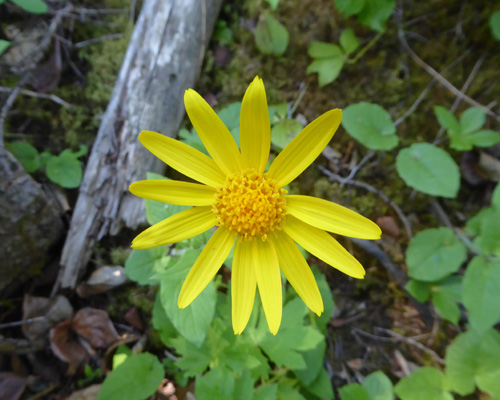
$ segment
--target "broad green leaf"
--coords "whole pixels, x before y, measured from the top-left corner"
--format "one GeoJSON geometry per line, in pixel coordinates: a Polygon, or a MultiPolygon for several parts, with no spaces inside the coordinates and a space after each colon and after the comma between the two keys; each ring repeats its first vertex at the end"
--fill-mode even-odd
{"type": "Polygon", "coordinates": [[[220,367],[212,369],[202,376],[197,376],[195,383],[195,392],[197,400],[231,399],[235,384],[235,374],[227,369],[220,367]]]}
{"type": "Polygon", "coordinates": [[[302,353],[306,366],[300,369],[293,369],[294,374],[300,379],[302,383],[306,386],[310,385],[317,378],[323,367],[323,364],[326,347],[326,342],[327,341],[323,340],[313,349],[306,351],[302,353]]]}
{"type": "Polygon", "coordinates": [[[339,393],[342,400],[370,400],[368,393],[364,387],[358,383],[348,384],[343,386],[339,388],[339,393]]]}
{"type": "Polygon", "coordinates": [[[326,334],[327,330],[327,327],[331,320],[333,312],[335,306],[332,291],[323,273],[321,273],[317,267],[313,266],[312,270],[316,280],[323,300],[324,310],[320,317],[315,318],[318,322],[319,328],[322,333],[326,334]]]}
{"type": "Polygon", "coordinates": [[[426,367],[422,367],[408,376],[401,379],[395,387],[395,393],[399,396],[401,400],[452,400],[454,399],[447,389],[445,376],[442,372],[434,368],[426,367]]]}
{"type": "Polygon", "coordinates": [[[277,400],[277,393],[278,385],[276,384],[270,384],[272,385],[268,385],[264,386],[262,385],[256,388],[255,391],[254,396],[252,400],[277,400]]]}
{"type": "Polygon", "coordinates": [[[500,208],[492,207],[489,212],[485,213],[489,218],[482,218],[480,222],[480,237],[476,238],[475,244],[477,244],[481,250],[485,255],[493,255],[500,256],[500,208]]]}
{"type": "Polygon", "coordinates": [[[484,331],[495,325],[500,319],[500,261],[490,261],[481,257],[475,257],[468,266],[465,273],[463,281],[463,302],[468,312],[468,317],[472,327],[480,332],[484,331]]]}
{"type": "Polygon", "coordinates": [[[27,173],[32,173],[39,169],[41,165],[40,155],[38,151],[35,147],[28,143],[20,141],[9,143],[6,146],[7,148],[22,165],[27,173]]]}
{"type": "Polygon", "coordinates": [[[276,18],[269,14],[266,14],[260,18],[255,31],[255,39],[257,47],[262,53],[267,55],[282,56],[285,52],[288,46],[289,34],[285,26],[280,23],[276,18]]]}
{"type": "Polygon", "coordinates": [[[460,174],[458,166],[449,154],[445,151],[429,143],[417,143],[400,151],[396,160],[396,165],[398,173],[403,180],[411,187],[424,193],[431,195],[452,198],[456,197],[460,184],[460,174]]]}
{"type": "Polygon", "coordinates": [[[13,3],[17,5],[26,11],[35,14],[44,14],[48,12],[48,7],[46,3],[42,0],[9,0],[13,3]]]}
{"type": "Polygon", "coordinates": [[[339,40],[339,42],[345,54],[349,55],[351,54],[359,48],[360,44],[359,40],[358,40],[354,31],[352,28],[346,28],[341,34],[339,40]]]}
{"type": "Polygon", "coordinates": [[[160,292],[158,291],[155,298],[155,302],[153,307],[152,318],[152,322],[155,329],[159,333],[161,341],[168,347],[173,347],[171,340],[178,336],[178,333],[170,319],[168,317],[161,302],[160,292]]]}
{"type": "Polygon", "coordinates": [[[469,219],[466,224],[466,230],[468,234],[472,236],[476,236],[480,235],[481,231],[481,227],[484,220],[494,218],[495,214],[495,211],[493,207],[487,207],[480,210],[478,214],[469,219]]]}
{"type": "Polygon", "coordinates": [[[162,303],[167,315],[180,334],[197,346],[201,346],[205,339],[208,328],[214,316],[216,299],[216,290],[212,282],[205,288],[202,292],[189,306],[184,309],[179,309],[177,305],[178,297],[183,283],[190,269],[196,260],[201,251],[199,250],[189,250],[173,265],[161,274],[161,286],[160,290],[162,303]]]}
{"type": "Polygon", "coordinates": [[[358,18],[361,23],[367,26],[376,31],[381,32],[385,31],[385,25],[387,21],[391,15],[395,7],[395,0],[367,0],[364,7],[358,15],[358,18]]]}
{"type": "Polygon", "coordinates": [[[351,136],[367,147],[374,150],[390,150],[398,145],[399,140],[396,134],[396,129],[389,113],[382,107],[376,104],[365,102],[361,102],[347,107],[343,112],[343,116],[342,125],[351,136]]]}
{"type": "Polygon", "coordinates": [[[492,197],[492,206],[493,206],[500,209],[500,183],[498,184],[497,184],[493,192],[492,197]]]}
{"type": "Polygon", "coordinates": [[[166,255],[167,250],[164,246],[160,247],[143,250],[133,250],[125,262],[125,273],[128,278],[142,285],[150,285],[158,283],[158,279],[155,276],[166,269],[170,261],[170,257],[166,255]]]}
{"type": "Polygon", "coordinates": [[[411,240],[406,253],[406,261],[408,268],[408,273],[411,278],[426,282],[435,282],[457,271],[466,259],[467,255],[467,251],[465,245],[457,239],[453,231],[449,228],[441,227],[443,228],[428,229],[420,232],[411,240]]]}
{"type": "Polygon", "coordinates": [[[254,384],[250,373],[247,369],[236,379],[235,383],[232,400],[252,400],[253,396],[254,388],[254,384]]]}
{"type": "Polygon", "coordinates": [[[492,130],[479,130],[471,135],[469,139],[472,145],[479,147],[490,147],[496,144],[500,143],[500,133],[492,130]]]}
{"type": "Polygon", "coordinates": [[[336,80],[340,73],[343,67],[344,63],[344,56],[339,57],[324,59],[316,59],[310,64],[308,66],[306,70],[306,74],[318,73],[318,83],[320,87],[322,87],[331,83],[336,80]]]}
{"type": "Polygon", "coordinates": [[[0,39],[0,56],[10,47],[11,43],[11,42],[6,40],[0,39]]]}
{"type": "Polygon", "coordinates": [[[431,284],[427,282],[417,281],[419,280],[410,279],[406,285],[405,284],[405,289],[418,301],[422,303],[427,301],[431,294],[431,284]]]}
{"type": "Polygon", "coordinates": [[[143,400],[154,394],[165,376],[164,369],[157,357],[149,353],[142,353],[140,354],[132,355],[128,358],[108,375],[102,385],[97,398],[99,400],[143,400]]]}
{"type": "Polygon", "coordinates": [[[393,400],[394,398],[393,387],[392,383],[388,377],[381,371],[376,371],[367,376],[362,383],[362,385],[366,390],[368,394],[369,400],[393,400]]]}
{"type": "Polygon", "coordinates": [[[347,17],[357,14],[363,9],[367,0],[335,0],[334,3],[337,9],[341,12],[347,17]]]}
{"type": "Polygon", "coordinates": [[[489,24],[493,37],[497,40],[500,41],[500,11],[497,11],[490,15],[489,24]]]}
{"type": "Polygon", "coordinates": [[[308,55],[312,58],[316,60],[328,59],[337,58],[343,58],[344,54],[339,46],[330,43],[317,41],[310,42],[308,49],[308,55]]]}
{"type": "Polygon", "coordinates": [[[283,384],[278,384],[277,395],[277,400],[306,400],[306,398],[299,392],[297,388],[283,384]]]}
{"type": "Polygon", "coordinates": [[[54,156],[48,160],[45,169],[47,177],[53,182],[61,186],[61,187],[69,189],[76,188],[80,185],[83,175],[83,171],[81,163],[69,149],[65,149],[59,156],[54,156]]]}
{"type": "Polygon", "coordinates": [[[500,333],[492,329],[481,334],[473,330],[460,334],[446,350],[446,375],[451,390],[463,396],[473,393],[477,385],[483,391],[488,392],[497,396],[500,394],[497,390],[500,374],[500,364],[498,361],[500,358],[500,333]],[[496,385],[492,381],[492,377],[496,377],[496,385]]]}
{"type": "Polygon", "coordinates": [[[286,119],[279,122],[272,127],[271,132],[271,143],[278,148],[281,149],[285,148],[302,130],[303,128],[302,124],[298,121],[294,119],[286,119]]]}
{"type": "Polygon", "coordinates": [[[177,360],[176,365],[178,368],[182,369],[185,375],[189,377],[192,377],[202,373],[207,369],[211,361],[210,353],[206,346],[198,347],[182,336],[179,336],[170,340],[170,344],[181,357],[177,360]]]}
{"type": "MultiPolygon", "coordinates": [[[[179,140],[184,143],[192,147],[208,156],[209,154],[200,138],[196,132],[193,127],[191,131],[184,129],[180,129],[178,133],[179,140]]],[[[161,177],[164,178],[166,177],[161,177]]]]}
{"type": "Polygon", "coordinates": [[[240,120],[241,102],[234,102],[220,109],[217,113],[219,117],[226,126],[232,135],[238,146],[240,146],[240,137],[239,133],[240,125],[240,120]]]}
{"type": "Polygon", "coordinates": [[[437,119],[441,126],[445,128],[449,132],[457,134],[461,132],[460,125],[456,117],[446,108],[442,106],[434,106],[433,109],[437,119]]]}
{"type": "Polygon", "coordinates": [[[304,388],[307,390],[307,391],[323,399],[333,399],[334,395],[331,381],[327,371],[323,367],[314,382],[304,388]]]}
{"type": "Polygon", "coordinates": [[[113,357],[112,364],[113,371],[114,370],[120,365],[128,358],[132,355],[132,351],[131,350],[128,346],[124,345],[120,345],[117,349],[113,357]]]}
{"type": "Polygon", "coordinates": [[[462,300],[462,276],[452,276],[432,288],[432,301],[436,310],[441,317],[455,324],[458,324],[461,314],[460,309],[457,303],[462,300]]]}
{"type": "MultiPolygon", "coordinates": [[[[146,218],[149,224],[153,225],[171,216],[189,208],[188,206],[173,205],[153,200],[145,199],[146,218]]],[[[150,172],[147,172],[147,179],[150,180],[160,180],[158,179],[168,180],[168,178],[162,175],[150,172]]]]}
{"type": "Polygon", "coordinates": [[[474,132],[482,128],[486,121],[486,115],[484,111],[480,108],[476,107],[471,107],[462,113],[459,120],[460,124],[461,133],[464,135],[474,132]]]}
{"type": "Polygon", "coordinates": [[[279,0],[266,0],[266,1],[270,6],[272,10],[276,10],[278,6],[279,2],[279,0]]]}

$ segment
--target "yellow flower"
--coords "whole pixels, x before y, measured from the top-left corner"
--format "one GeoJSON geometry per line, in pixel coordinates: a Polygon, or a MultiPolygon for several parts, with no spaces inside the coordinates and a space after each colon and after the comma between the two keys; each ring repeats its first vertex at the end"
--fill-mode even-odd
{"type": "Polygon", "coordinates": [[[230,252],[236,239],[232,268],[232,318],[234,333],[241,334],[248,323],[258,288],[270,332],[276,335],[282,319],[282,285],[280,269],[308,307],[319,316],[323,311],[323,302],[313,274],[295,242],[326,263],[355,278],[364,278],[365,272],[360,263],[327,232],[365,239],[379,239],[381,233],[380,228],[371,221],[349,209],[322,199],[299,195],[287,195],[283,188],[307,168],[318,156],[332,138],[341,121],[342,113],[340,109],[330,110],[309,124],[275,159],[266,173],[265,169],[270,151],[270,122],[263,80],[256,77],[246,91],[241,107],[240,128],[241,151],[223,122],[198,93],[190,89],[185,92],[184,100],[187,113],[211,158],[181,142],[154,132],[142,131],[138,139],[146,148],[171,167],[200,183],[159,180],[136,181],[129,189],[136,196],[172,204],[192,207],[150,227],[136,237],[131,245],[135,249],[145,249],[178,242],[202,233],[214,226],[218,226],[188,274],[179,295],[178,306],[184,309],[199,295],[214,277],[230,252]]]}

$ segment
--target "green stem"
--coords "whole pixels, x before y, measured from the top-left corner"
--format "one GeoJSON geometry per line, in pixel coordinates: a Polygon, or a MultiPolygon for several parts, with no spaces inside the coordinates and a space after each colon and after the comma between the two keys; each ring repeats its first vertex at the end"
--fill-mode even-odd
{"type": "Polygon", "coordinates": [[[355,64],[372,46],[381,38],[384,33],[385,32],[379,32],[372,40],[359,51],[353,59],[346,58],[344,63],[351,64],[355,64]]]}

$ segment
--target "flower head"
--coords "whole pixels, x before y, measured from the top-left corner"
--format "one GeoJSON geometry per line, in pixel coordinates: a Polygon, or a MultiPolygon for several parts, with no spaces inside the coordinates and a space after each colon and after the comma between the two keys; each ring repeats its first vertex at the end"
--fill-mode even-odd
{"type": "Polygon", "coordinates": [[[365,239],[379,239],[381,232],[376,224],[349,209],[322,199],[299,195],[287,195],[283,188],[294,179],[312,163],[331,140],[341,121],[342,113],[339,109],[329,111],[310,123],[275,159],[266,173],[265,169],[270,151],[270,124],[265,90],[262,80],[256,77],[247,90],[242,103],[240,119],[241,152],[224,123],[198,93],[191,89],[186,91],[184,100],[188,115],[211,158],[185,144],[157,133],[146,131],[141,132],[139,139],[153,154],[178,171],[200,183],[157,180],[138,181],[130,186],[130,191],[137,196],[167,203],[192,207],[152,226],[137,236],[132,243],[133,249],[144,249],[178,242],[202,233],[214,226],[218,227],[189,272],[180,292],[178,302],[179,308],[185,308],[197,297],[214,277],[236,242],[232,267],[231,288],[233,330],[240,335],[248,323],[258,287],[270,331],[275,335],[280,327],[282,312],[282,286],[280,269],[308,307],[319,316],[323,311],[323,302],[313,274],[295,242],[326,263],[355,278],[363,278],[365,273],[360,263],[327,232],[365,239]]]}

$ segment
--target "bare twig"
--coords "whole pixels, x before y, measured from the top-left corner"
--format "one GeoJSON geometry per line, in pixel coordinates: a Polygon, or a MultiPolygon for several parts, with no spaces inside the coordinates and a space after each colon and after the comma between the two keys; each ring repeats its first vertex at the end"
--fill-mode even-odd
{"type": "MultiPolygon", "coordinates": [[[[57,96],[53,94],[40,93],[29,90],[23,89],[18,90],[18,94],[29,96],[31,97],[50,100],[64,107],[72,107],[72,104],[69,103],[57,96]]],[[[15,89],[13,89],[6,87],[0,86],[0,93],[10,93],[15,89]]]]}
{"type": "Polygon", "coordinates": [[[2,329],[20,326],[27,325],[37,322],[46,320],[47,318],[44,316],[38,316],[40,317],[36,317],[29,319],[18,321],[8,323],[0,324],[0,329],[2,329]]]}
{"type": "Polygon", "coordinates": [[[486,113],[500,122],[500,116],[495,113],[486,107],[475,100],[471,98],[457,88],[447,80],[433,68],[422,60],[411,48],[406,40],[404,32],[400,29],[399,34],[400,40],[403,46],[415,62],[419,65],[432,76],[444,86],[459,98],[476,107],[478,107],[485,111],[486,113]]]}
{"type": "Polygon", "coordinates": [[[347,184],[363,188],[368,191],[378,195],[382,200],[389,204],[394,210],[402,222],[409,238],[412,239],[412,230],[409,222],[405,215],[400,208],[400,207],[387,197],[384,193],[372,186],[363,182],[355,180],[350,180],[346,182],[344,178],[339,175],[332,172],[322,166],[317,166],[330,180],[339,182],[340,183],[347,183],[347,184]]]}

